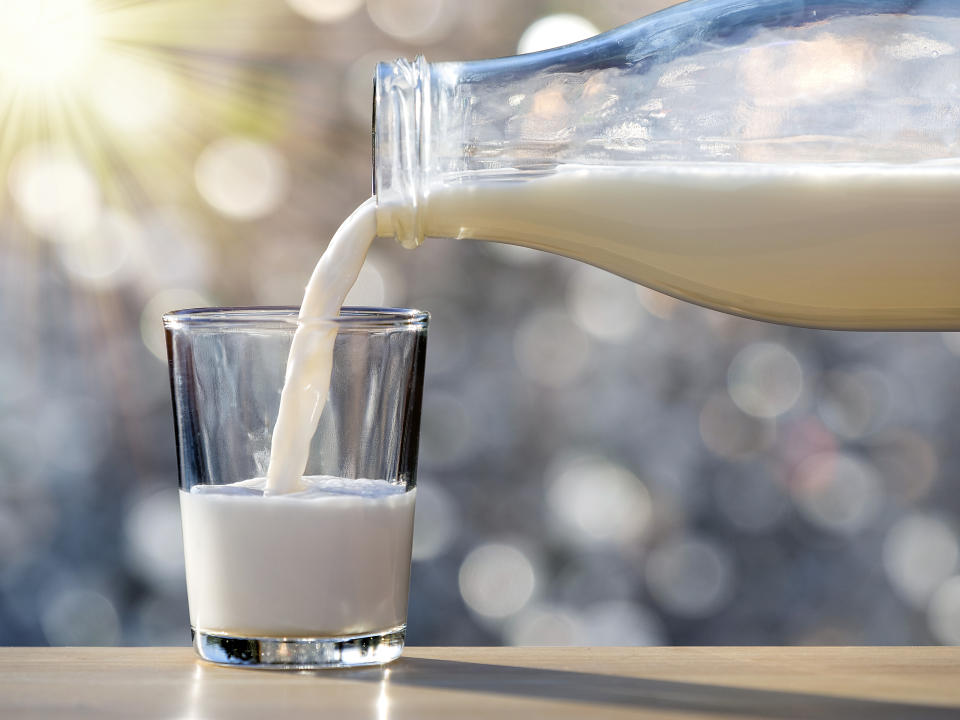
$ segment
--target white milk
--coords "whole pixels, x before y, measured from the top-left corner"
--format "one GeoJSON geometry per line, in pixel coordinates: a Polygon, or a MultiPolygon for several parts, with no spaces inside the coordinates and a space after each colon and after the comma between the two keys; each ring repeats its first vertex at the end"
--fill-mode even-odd
{"type": "MultiPolygon", "coordinates": [[[[960,161],[909,165],[782,165],[755,163],[677,163],[619,167],[567,166],[556,172],[518,182],[506,176],[432,186],[421,208],[423,228],[428,236],[496,240],[541,249],[582,260],[676,297],[725,311],[773,321],[842,329],[960,329],[960,161]]],[[[389,215],[378,217],[380,234],[391,234],[389,215]]]]}
{"type": "Polygon", "coordinates": [[[246,636],[341,637],[389,630],[405,624],[416,491],[381,481],[307,477],[302,491],[285,495],[263,496],[263,477],[226,486],[196,486],[192,492],[180,492],[191,625],[202,632],[246,636]]]}
{"type": "Polygon", "coordinates": [[[372,197],[359,206],[339,228],[318,262],[306,287],[299,314],[300,326],[295,333],[288,358],[279,411],[273,434],[266,488],[268,494],[289,493],[302,488],[301,480],[308,458],[310,444],[327,398],[332,370],[332,359],[337,330],[335,326],[324,328],[309,321],[337,316],[347,294],[354,284],[376,232],[375,201],[372,197]]]}

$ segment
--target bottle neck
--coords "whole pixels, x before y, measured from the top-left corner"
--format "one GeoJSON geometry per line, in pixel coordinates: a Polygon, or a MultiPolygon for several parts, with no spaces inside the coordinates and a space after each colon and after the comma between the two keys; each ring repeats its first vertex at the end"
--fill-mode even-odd
{"type": "Polygon", "coordinates": [[[428,149],[429,127],[429,65],[421,55],[412,62],[404,59],[378,64],[375,77],[373,104],[373,193],[377,200],[377,230],[379,236],[394,237],[403,247],[414,248],[423,241],[423,226],[421,216],[424,194],[423,170],[428,149]]]}

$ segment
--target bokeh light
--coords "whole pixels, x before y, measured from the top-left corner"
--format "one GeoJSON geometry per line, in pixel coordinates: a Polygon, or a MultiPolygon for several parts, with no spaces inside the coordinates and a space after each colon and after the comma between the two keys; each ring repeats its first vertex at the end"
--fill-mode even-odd
{"type": "Polygon", "coordinates": [[[559,13],[540,18],[530,25],[521,35],[517,48],[517,53],[522,54],[540,51],[577,42],[595,35],[599,32],[598,28],[584,17],[570,13],[559,13]]]}
{"type": "Polygon", "coordinates": [[[107,646],[116,645],[120,637],[120,622],[114,602],[101,592],[78,585],[68,585],[54,592],[44,608],[41,617],[41,622],[45,636],[50,645],[63,646],[107,646]]]}
{"type": "Polygon", "coordinates": [[[178,491],[174,486],[145,495],[136,500],[127,512],[125,520],[125,552],[131,569],[160,592],[175,593],[180,589],[184,571],[183,545],[181,531],[178,491]]]}
{"type": "Polygon", "coordinates": [[[750,344],[739,352],[730,365],[728,372],[728,387],[730,395],[736,405],[747,414],[761,418],[774,418],[790,410],[798,400],[803,388],[801,366],[795,355],[782,345],[768,342],[750,344]]]}
{"type": "Polygon", "coordinates": [[[882,486],[876,471],[864,460],[845,453],[820,453],[805,460],[798,468],[792,482],[791,487],[795,503],[803,515],[814,524],[826,530],[844,534],[854,533],[862,529],[872,520],[880,509],[882,486]]]}
{"type": "Polygon", "coordinates": [[[251,220],[263,217],[276,210],[287,194],[289,186],[288,166],[283,156],[272,146],[248,138],[232,136],[218,139],[205,148],[196,161],[195,177],[197,188],[203,198],[215,209],[230,218],[238,220],[251,220]]]}
{"type": "Polygon", "coordinates": [[[162,314],[175,310],[215,306],[215,304],[204,295],[191,289],[171,288],[157,293],[146,302],[140,316],[140,332],[142,340],[147,349],[159,360],[166,363],[166,347],[162,322],[162,314]]]}
{"type": "Polygon", "coordinates": [[[100,206],[100,190],[92,174],[74,152],[66,148],[46,145],[34,145],[21,150],[13,163],[9,177],[10,190],[26,226],[39,236],[56,241],[68,241],[93,231],[99,218],[100,206]]]}
{"type": "Polygon", "coordinates": [[[67,271],[79,284],[101,289],[115,287],[125,280],[129,269],[131,257],[142,244],[142,233],[136,221],[125,212],[114,209],[105,209],[94,229],[69,242],[60,244],[57,249],[62,262],[67,271]]]}
{"type": "Polygon", "coordinates": [[[526,554],[515,545],[497,542],[492,542],[477,546],[467,555],[460,567],[459,576],[459,588],[464,601],[473,612],[490,619],[504,619],[520,611],[532,597],[536,586],[536,576],[533,564],[526,554]]]}
{"type": "Polygon", "coordinates": [[[664,625],[653,612],[636,603],[614,600],[593,603],[585,607],[579,615],[583,628],[581,632],[585,637],[585,644],[592,646],[654,646],[666,644],[667,640],[664,625]]]}
{"type": "Polygon", "coordinates": [[[437,482],[427,482],[419,481],[417,489],[417,494],[412,558],[416,561],[424,561],[431,560],[444,553],[456,537],[460,523],[459,513],[455,501],[445,489],[437,482]]]}
{"type": "Polygon", "coordinates": [[[622,341],[642,330],[646,314],[636,295],[633,283],[608,272],[583,264],[573,270],[567,289],[567,304],[572,318],[581,329],[599,339],[613,342],[622,341]]]}
{"type": "Polygon", "coordinates": [[[936,591],[931,600],[928,611],[928,622],[931,632],[938,642],[947,645],[960,645],[960,575],[955,575],[946,580],[936,591]]]}
{"type": "Polygon", "coordinates": [[[960,552],[957,535],[943,520],[933,516],[915,513],[901,518],[889,531],[884,541],[883,552],[884,567],[895,589],[908,603],[921,610],[925,609],[934,591],[956,571],[960,552]]]}
{"type": "Polygon", "coordinates": [[[705,538],[682,536],[662,543],[651,551],[646,567],[646,581],[650,594],[663,609],[673,615],[685,618],[702,618],[717,612],[727,601],[732,593],[735,579],[733,565],[727,554],[715,542],[705,538]]]}
{"type": "Polygon", "coordinates": [[[908,501],[914,501],[924,497],[932,490],[940,470],[940,464],[937,453],[929,440],[912,431],[900,429],[889,431],[878,436],[870,448],[870,459],[883,478],[886,486],[892,495],[908,501]]]}
{"type": "Polygon", "coordinates": [[[641,304],[649,314],[662,319],[669,319],[680,302],[680,301],[668,295],[637,285],[635,289],[641,304]]]}
{"type": "Polygon", "coordinates": [[[447,33],[455,20],[456,5],[445,0],[367,0],[367,9],[370,17],[376,26],[391,37],[408,42],[426,43],[436,40],[447,33]]]}
{"type": "Polygon", "coordinates": [[[363,0],[287,0],[290,7],[304,17],[315,22],[324,23],[332,23],[340,21],[355,13],[363,4],[363,0]]]}
{"type": "Polygon", "coordinates": [[[960,356],[960,332],[949,332],[940,334],[945,346],[954,354],[960,356]]]}
{"type": "Polygon", "coordinates": [[[866,435],[882,418],[889,400],[889,389],[882,373],[869,367],[861,367],[849,370],[835,370],[825,375],[821,384],[817,405],[818,414],[830,430],[846,438],[857,438],[866,435]]]}
{"type": "Polygon", "coordinates": [[[507,639],[511,645],[524,646],[568,646],[585,644],[585,632],[577,615],[566,608],[536,603],[527,607],[516,617],[511,620],[507,632],[507,639]]]}
{"type": "Polygon", "coordinates": [[[100,67],[92,78],[92,101],[102,120],[110,127],[121,132],[133,134],[144,133],[169,120],[177,110],[177,88],[169,73],[162,68],[137,59],[120,57],[111,59],[100,67]]]}
{"type": "Polygon", "coordinates": [[[570,541],[590,544],[631,543],[640,539],[648,529],[652,514],[651,498],[645,485],[634,475],[627,470],[601,458],[581,457],[565,458],[553,464],[546,495],[547,505],[558,523],[560,535],[570,541]]]}

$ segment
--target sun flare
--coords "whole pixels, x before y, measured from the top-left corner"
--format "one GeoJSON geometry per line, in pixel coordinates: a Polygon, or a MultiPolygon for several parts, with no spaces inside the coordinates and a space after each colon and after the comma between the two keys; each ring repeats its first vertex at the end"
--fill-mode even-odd
{"type": "Polygon", "coordinates": [[[89,0],[5,0],[0,6],[0,79],[5,84],[27,92],[55,90],[83,79],[98,48],[97,13],[89,0]]]}
{"type": "MultiPolygon", "coordinates": [[[[209,0],[200,4],[187,0],[0,0],[0,174],[9,192],[0,194],[0,218],[13,217],[28,233],[26,241],[62,243],[90,233],[99,234],[98,220],[116,209],[139,220],[157,207],[184,203],[185,188],[193,187],[193,165],[203,149],[216,137],[255,129],[270,113],[262,95],[273,87],[276,69],[237,48],[219,46],[236,28],[229,15],[239,0],[209,0]]],[[[202,198],[186,196],[188,204],[202,198]]]]}
{"type": "MultiPolygon", "coordinates": [[[[251,0],[0,0],[0,228],[3,232],[0,273],[17,258],[20,269],[0,283],[0,307],[33,307],[43,303],[42,278],[55,276],[77,302],[91,302],[107,324],[113,327],[127,302],[151,312],[157,303],[196,302],[216,283],[210,264],[222,222],[243,224],[268,216],[280,207],[291,184],[281,142],[290,115],[288,62],[276,34],[250,32],[251,17],[270,18],[289,9],[251,0]]],[[[153,352],[152,326],[143,343],[153,352]]]]}

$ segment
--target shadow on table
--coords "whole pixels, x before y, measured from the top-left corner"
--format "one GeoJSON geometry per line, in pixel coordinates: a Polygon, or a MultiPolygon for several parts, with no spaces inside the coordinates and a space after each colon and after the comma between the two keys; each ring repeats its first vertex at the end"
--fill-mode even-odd
{"type": "MultiPolygon", "coordinates": [[[[773,691],[653,679],[631,678],[612,675],[420,658],[402,658],[390,665],[389,683],[393,686],[407,686],[495,694],[548,700],[606,704],[648,710],[729,714],[763,718],[817,718],[821,720],[919,720],[960,717],[956,708],[840,697],[784,691],[773,691]]],[[[383,680],[383,670],[352,671],[346,678],[379,682],[383,680]]]]}

